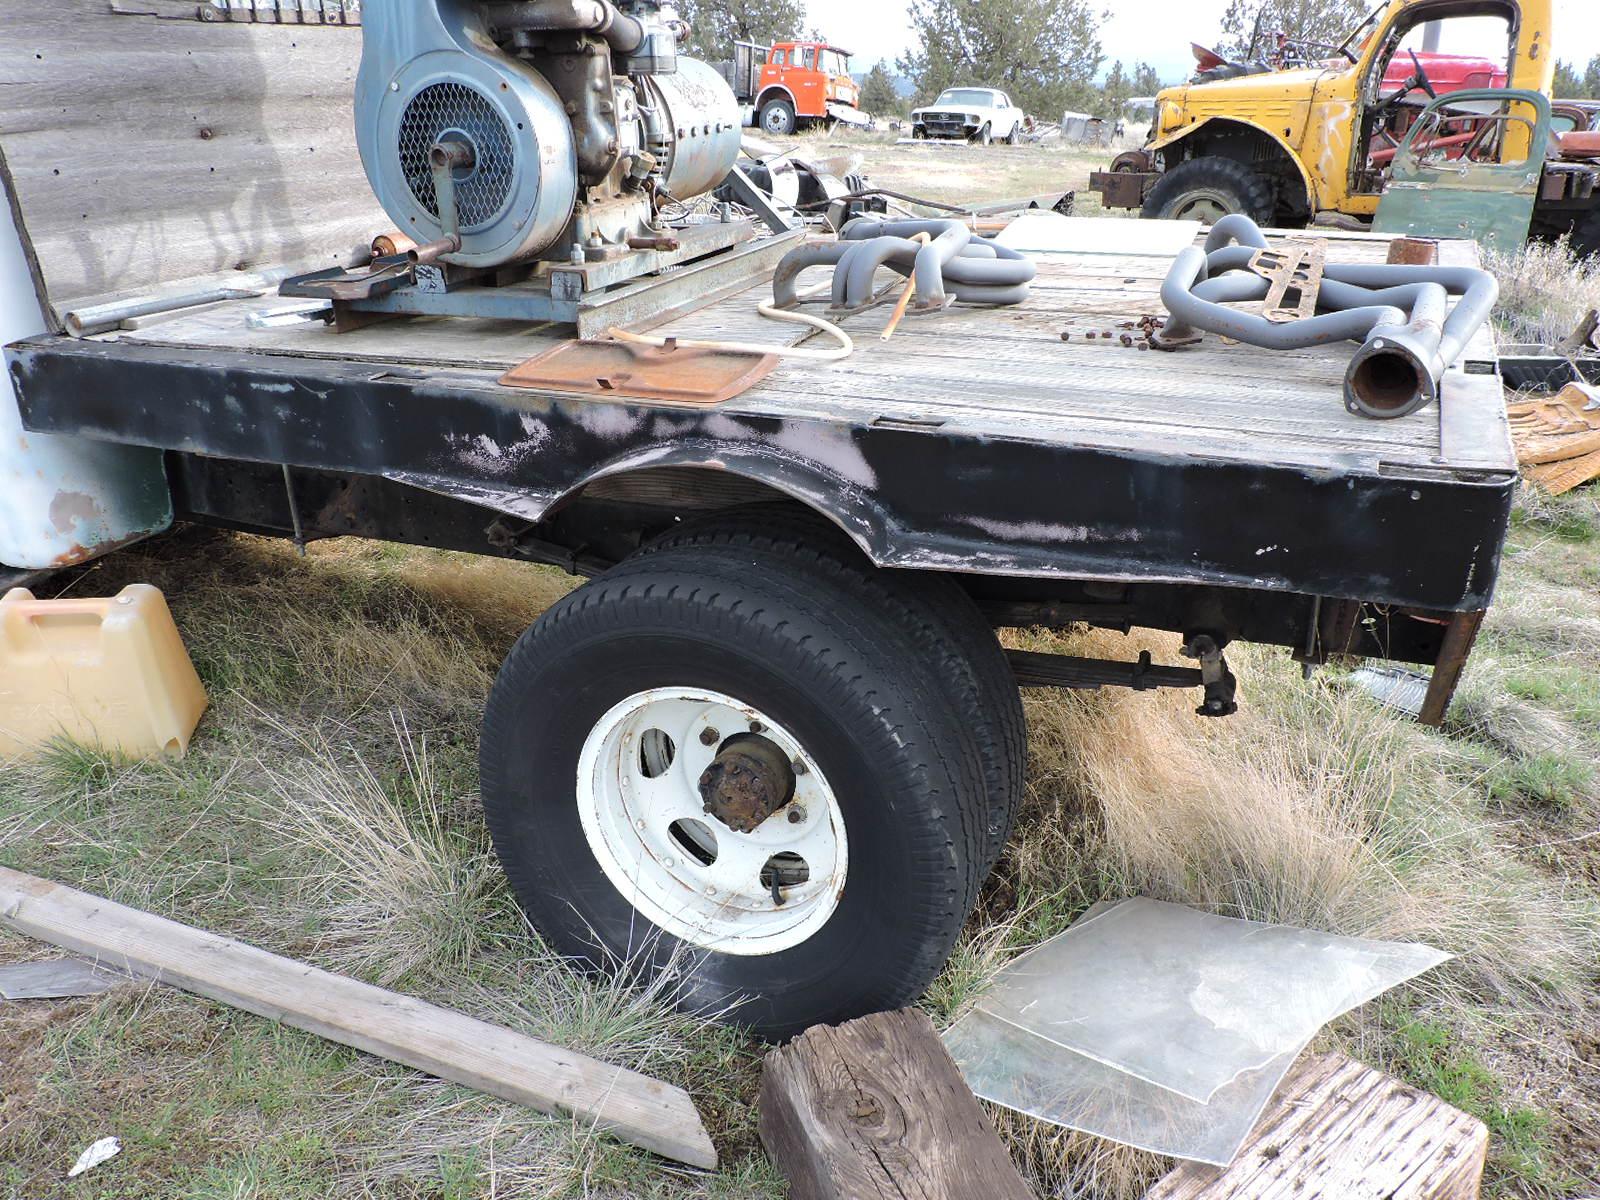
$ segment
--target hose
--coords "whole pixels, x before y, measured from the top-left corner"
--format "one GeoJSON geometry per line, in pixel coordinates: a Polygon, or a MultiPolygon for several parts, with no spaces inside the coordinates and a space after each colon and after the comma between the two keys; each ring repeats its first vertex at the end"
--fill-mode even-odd
{"type": "MultiPolygon", "coordinates": [[[[769,319],[804,325],[833,338],[839,343],[836,347],[824,349],[712,340],[699,340],[642,335],[617,327],[607,329],[608,335],[621,342],[664,349],[670,344],[680,348],[751,354],[825,363],[841,361],[851,355],[855,348],[853,338],[837,325],[814,315],[783,309],[775,302],[758,304],[757,313],[769,319]]],[[[793,304],[829,290],[828,284],[794,297],[793,304]]]]}

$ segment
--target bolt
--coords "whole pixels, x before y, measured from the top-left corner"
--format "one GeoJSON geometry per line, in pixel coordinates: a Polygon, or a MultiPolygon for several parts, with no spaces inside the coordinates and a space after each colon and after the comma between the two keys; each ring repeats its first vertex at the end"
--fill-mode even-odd
{"type": "Polygon", "coordinates": [[[792,768],[796,776],[803,776],[808,774],[809,769],[806,763],[800,759],[795,759],[792,763],[792,768]]]}
{"type": "Polygon", "coordinates": [[[705,889],[705,894],[709,897],[715,896],[716,890],[714,886],[707,886],[705,889]]]}
{"type": "Polygon", "coordinates": [[[646,822],[642,820],[635,821],[635,826],[637,830],[642,831],[646,829],[646,822]]]}
{"type": "Polygon", "coordinates": [[[1090,331],[1085,334],[1086,340],[1092,340],[1096,339],[1098,335],[1094,331],[1090,331]]]}
{"type": "Polygon", "coordinates": [[[790,807],[788,814],[788,822],[795,825],[803,823],[807,815],[803,807],[795,805],[790,807]]]}
{"type": "Polygon", "coordinates": [[[712,746],[718,743],[721,739],[720,734],[715,728],[708,727],[703,729],[699,736],[700,742],[706,746],[712,746]]]}
{"type": "Polygon", "coordinates": [[[1069,342],[1073,336],[1070,331],[1063,331],[1060,335],[1060,339],[1064,342],[1069,342]]]}
{"type": "Polygon", "coordinates": [[[1120,342],[1125,348],[1133,346],[1133,339],[1131,335],[1127,334],[1123,334],[1120,338],[1120,342]]]}
{"type": "Polygon", "coordinates": [[[667,857],[662,860],[664,866],[670,869],[676,867],[676,860],[671,857],[667,857]]]}

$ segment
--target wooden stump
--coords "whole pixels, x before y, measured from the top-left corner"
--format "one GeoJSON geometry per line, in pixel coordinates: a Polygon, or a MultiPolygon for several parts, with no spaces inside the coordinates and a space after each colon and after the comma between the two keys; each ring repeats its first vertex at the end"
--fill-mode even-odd
{"type": "Polygon", "coordinates": [[[759,1099],[759,1131],[763,1144],[790,1182],[792,1200],[973,1200],[1034,1200],[926,1015],[913,1009],[858,1019],[837,1027],[816,1027],[766,1057],[759,1099]]]}
{"type": "Polygon", "coordinates": [[[1385,1200],[1472,1200],[1477,1197],[1486,1159],[1488,1132],[1483,1123],[1436,1098],[1339,1054],[1304,1057],[1283,1083],[1234,1162],[1225,1169],[1188,1163],[1171,1172],[1146,1194],[1145,1200],[1260,1200],[1283,1197],[1381,1197],[1385,1200]]]}

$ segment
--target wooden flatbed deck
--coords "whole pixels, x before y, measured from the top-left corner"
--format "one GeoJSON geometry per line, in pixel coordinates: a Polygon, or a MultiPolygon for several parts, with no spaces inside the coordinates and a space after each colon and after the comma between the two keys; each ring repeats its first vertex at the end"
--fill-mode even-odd
{"type": "MultiPolygon", "coordinates": [[[[1039,254],[1040,279],[1025,305],[909,318],[888,344],[878,338],[887,307],[850,317],[858,351],[839,365],[789,361],[751,391],[711,408],[506,389],[499,375],[568,336],[555,328],[443,318],[400,318],[342,334],[316,323],[253,329],[246,317],[286,306],[277,298],[233,301],[89,339],[41,338],[20,348],[14,372],[27,427],[219,458],[379,478],[539,524],[583,496],[694,507],[789,496],[831,516],[881,565],[979,575],[1218,586],[1461,613],[1487,607],[1517,479],[1490,334],[1483,330],[1444,380],[1442,402],[1399,420],[1375,421],[1348,413],[1341,400],[1348,345],[1276,354],[1208,336],[1203,346],[1166,354],[1084,337],[1157,313],[1167,255],[1039,254]]],[[[661,324],[656,333],[747,341],[793,341],[798,334],[755,313],[770,284],[764,281],[661,324]]],[[[1382,260],[1388,239],[1335,234],[1334,260],[1382,260]]],[[[1443,247],[1445,262],[1475,262],[1475,247],[1461,242],[1443,247]]]]}
{"type": "MultiPolygon", "coordinates": [[[[729,414],[787,418],[805,415],[854,425],[895,420],[948,431],[1196,457],[1361,472],[1461,469],[1516,474],[1499,388],[1468,372],[1494,373],[1494,345],[1483,330],[1445,383],[1443,403],[1396,421],[1375,421],[1346,412],[1340,390],[1351,350],[1347,344],[1285,353],[1227,344],[1211,334],[1201,346],[1175,353],[1144,352],[1084,336],[1087,331],[1125,333],[1119,326],[1148,313],[1165,315],[1157,294],[1171,260],[1165,256],[1036,254],[1040,275],[1027,305],[997,310],[960,307],[935,317],[908,318],[891,343],[878,340],[886,309],[853,316],[844,325],[857,339],[857,353],[839,365],[788,362],[754,390],[720,407],[729,414]]],[[[564,330],[505,322],[410,317],[339,335],[319,325],[250,330],[245,315],[291,306],[291,300],[238,300],[105,337],[129,343],[427,367],[488,378],[563,341],[564,330]]],[[[659,335],[793,343],[795,332],[754,312],[769,291],[765,282],[659,326],[659,335]]],[[[1331,234],[1330,257],[1353,262],[1384,262],[1387,238],[1331,234]]],[[[1472,244],[1446,246],[1446,261],[1477,264],[1472,244]]]]}

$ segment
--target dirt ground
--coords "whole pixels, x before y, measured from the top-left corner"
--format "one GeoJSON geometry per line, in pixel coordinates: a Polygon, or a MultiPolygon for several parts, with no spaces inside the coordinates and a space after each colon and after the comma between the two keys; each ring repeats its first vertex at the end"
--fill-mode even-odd
{"type": "Polygon", "coordinates": [[[1103,212],[1097,194],[1088,191],[1089,172],[1105,168],[1118,149],[1068,146],[1056,141],[1009,146],[1000,142],[986,147],[955,141],[912,141],[893,134],[871,134],[842,131],[831,134],[813,133],[790,139],[763,139],[806,156],[821,159],[859,160],[870,181],[876,186],[955,204],[978,204],[1070,191],[1077,192],[1077,212],[1081,215],[1099,215],[1103,212]]]}

